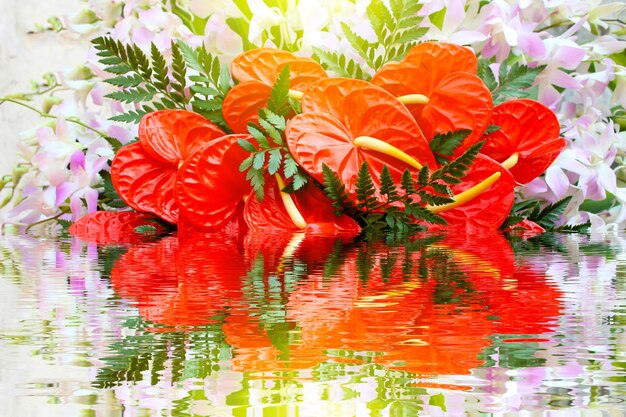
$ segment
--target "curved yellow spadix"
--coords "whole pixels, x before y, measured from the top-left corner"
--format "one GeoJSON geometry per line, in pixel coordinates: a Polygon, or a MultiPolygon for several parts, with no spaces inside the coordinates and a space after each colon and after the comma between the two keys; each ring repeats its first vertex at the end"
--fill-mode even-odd
{"type": "Polygon", "coordinates": [[[471,201],[482,193],[499,179],[501,175],[501,172],[496,172],[478,184],[471,188],[462,192],[454,197],[455,202],[439,206],[427,206],[425,207],[434,213],[442,213],[463,205],[471,201]]]}
{"type": "Polygon", "coordinates": [[[419,94],[408,94],[410,95],[406,95],[398,97],[398,100],[402,103],[406,105],[409,104],[428,104],[430,99],[426,96],[419,94]]]}
{"type": "Polygon", "coordinates": [[[288,96],[292,99],[297,101],[301,101],[304,94],[304,92],[296,90],[289,90],[288,96]]]}
{"type": "Polygon", "coordinates": [[[518,154],[517,152],[512,154],[509,158],[502,162],[501,165],[507,169],[511,169],[512,168],[518,163],[519,159],[519,152],[518,154]]]}
{"type": "Polygon", "coordinates": [[[298,229],[303,230],[307,227],[307,223],[297,208],[290,194],[282,191],[285,186],[284,182],[282,178],[279,174],[275,174],[276,181],[279,187],[282,200],[288,214],[293,223],[298,229]]]}
{"type": "Polygon", "coordinates": [[[378,139],[366,136],[361,136],[356,138],[353,142],[355,146],[379,152],[404,162],[417,169],[422,169],[422,165],[412,157],[394,146],[378,139]]]}

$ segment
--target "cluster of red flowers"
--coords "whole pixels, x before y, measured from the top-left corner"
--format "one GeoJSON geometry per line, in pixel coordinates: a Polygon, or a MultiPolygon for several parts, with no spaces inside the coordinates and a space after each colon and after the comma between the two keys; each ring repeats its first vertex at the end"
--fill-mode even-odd
{"type": "Polygon", "coordinates": [[[478,227],[496,229],[504,222],[514,202],[514,187],[529,182],[545,171],[565,145],[555,114],[540,103],[528,99],[512,100],[494,107],[490,91],[477,75],[477,59],[469,49],[453,44],[426,42],[413,48],[402,62],[386,64],[370,81],[328,77],[322,66],[310,59],[296,57],[288,52],[264,48],[247,52],[232,61],[231,72],[238,83],[226,96],[222,110],[224,118],[234,134],[229,135],[200,115],[182,110],[166,110],[148,114],[140,123],[138,142],[121,148],[113,161],[111,172],[114,186],[124,201],[138,212],[154,214],[171,223],[214,231],[245,225],[254,231],[303,230],[321,233],[359,232],[359,225],[347,215],[336,216],[331,201],[313,181],[294,194],[284,193],[285,180],[278,174],[267,178],[264,200],[259,203],[240,165],[250,154],[237,143],[242,138],[257,146],[247,129],[249,122],[258,122],[258,109],[266,106],[275,82],[284,67],[289,64],[292,95],[301,101],[302,113],[289,118],[285,133],[285,141],[291,155],[301,168],[319,183],[323,183],[323,163],[331,168],[345,185],[350,198],[356,199],[356,176],[363,163],[367,162],[375,182],[386,165],[397,183],[407,168],[416,174],[424,164],[435,170],[438,165],[429,144],[435,136],[464,129],[472,131],[455,151],[456,157],[480,140],[486,143],[461,183],[451,186],[456,202],[443,207],[432,207],[453,227],[478,227]],[[500,127],[497,131],[486,133],[491,124],[500,127]]]}

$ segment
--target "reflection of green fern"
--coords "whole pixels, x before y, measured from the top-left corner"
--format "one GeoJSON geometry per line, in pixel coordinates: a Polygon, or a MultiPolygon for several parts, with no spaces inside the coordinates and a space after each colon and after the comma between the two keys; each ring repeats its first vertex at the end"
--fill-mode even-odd
{"type": "Polygon", "coordinates": [[[228,354],[229,348],[224,339],[220,324],[207,326],[190,333],[170,332],[166,331],[161,333],[148,331],[149,327],[154,328],[163,326],[153,325],[139,318],[133,318],[126,321],[122,327],[135,331],[133,335],[125,336],[110,346],[111,354],[103,359],[105,366],[99,369],[94,385],[98,388],[110,388],[118,385],[123,382],[138,382],[145,378],[144,372],[148,371],[151,379],[151,384],[156,385],[162,377],[162,372],[166,366],[171,366],[173,382],[191,378],[205,378],[217,370],[222,357],[228,354]]]}

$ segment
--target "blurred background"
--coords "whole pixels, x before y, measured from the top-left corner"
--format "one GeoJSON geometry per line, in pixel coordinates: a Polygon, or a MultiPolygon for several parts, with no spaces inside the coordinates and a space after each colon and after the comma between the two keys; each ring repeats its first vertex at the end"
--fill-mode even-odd
{"type": "MultiPolygon", "coordinates": [[[[59,42],[59,37],[64,35],[51,31],[38,31],[37,26],[50,26],[45,22],[49,17],[80,10],[85,4],[79,0],[0,0],[0,69],[0,97],[14,93],[28,91],[31,80],[39,80],[45,72],[55,72],[78,64],[86,59],[87,45],[71,38],[64,38],[64,42],[59,42]]],[[[17,161],[19,133],[31,128],[40,120],[36,113],[12,103],[0,104],[0,175],[8,173],[17,161]]]]}

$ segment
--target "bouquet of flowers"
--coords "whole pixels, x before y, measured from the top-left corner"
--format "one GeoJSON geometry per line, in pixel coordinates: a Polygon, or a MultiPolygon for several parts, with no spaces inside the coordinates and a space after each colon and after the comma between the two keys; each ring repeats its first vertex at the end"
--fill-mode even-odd
{"type": "MultiPolygon", "coordinates": [[[[51,219],[76,220],[86,212],[126,207],[161,218],[167,224],[211,230],[247,227],[256,230],[304,230],[327,233],[389,230],[402,233],[432,227],[555,229],[558,225],[570,231],[607,221],[621,222],[620,139],[615,122],[621,120],[622,104],[589,116],[604,91],[621,92],[620,40],[605,30],[621,25],[619,4],[579,7],[576,22],[561,18],[576,5],[547,6],[469,3],[459,9],[454,2],[371,1],[350,5],[338,1],[321,4],[318,12],[328,14],[315,28],[306,25],[304,1],[291,4],[235,1],[218,10],[206,10],[204,2],[141,2],[124,5],[109,34],[95,39],[92,71],[116,89],[108,93],[113,118],[89,114],[90,119],[59,116],[55,129],[39,130],[39,144],[28,156],[35,168],[13,177],[10,198],[4,203],[5,223],[31,224],[51,219]],[[68,121],[85,132],[99,136],[50,159],[51,148],[68,134],[68,121]],[[70,170],[62,180],[50,178],[54,162],[70,170]],[[597,36],[581,47],[573,41],[585,30],[597,36]],[[464,36],[463,42],[481,46],[481,58],[457,42],[464,36]],[[137,142],[133,142],[134,131],[121,128],[121,123],[139,124],[137,142]],[[331,51],[319,44],[342,36],[331,51]],[[477,16],[484,27],[477,31],[469,21],[477,16]],[[587,74],[575,73],[586,58],[587,74]],[[566,88],[579,95],[568,102],[566,88]],[[231,60],[231,53],[238,48],[246,50],[231,60]],[[552,32],[563,26],[567,29],[556,37],[552,32]],[[44,171],[46,182],[33,180],[44,171]],[[571,107],[579,98],[583,107],[571,107]],[[49,211],[40,209],[48,201],[49,211]]],[[[74,230],[109,221],[119,222],[120,215],[97,213],[76,224],[74,230]]],[[[91,26],[106,27],[103,9],[97,8],[91,26]]],[[[104,87],[91,85],[91,99],[103,103],[104,87]]]]}

